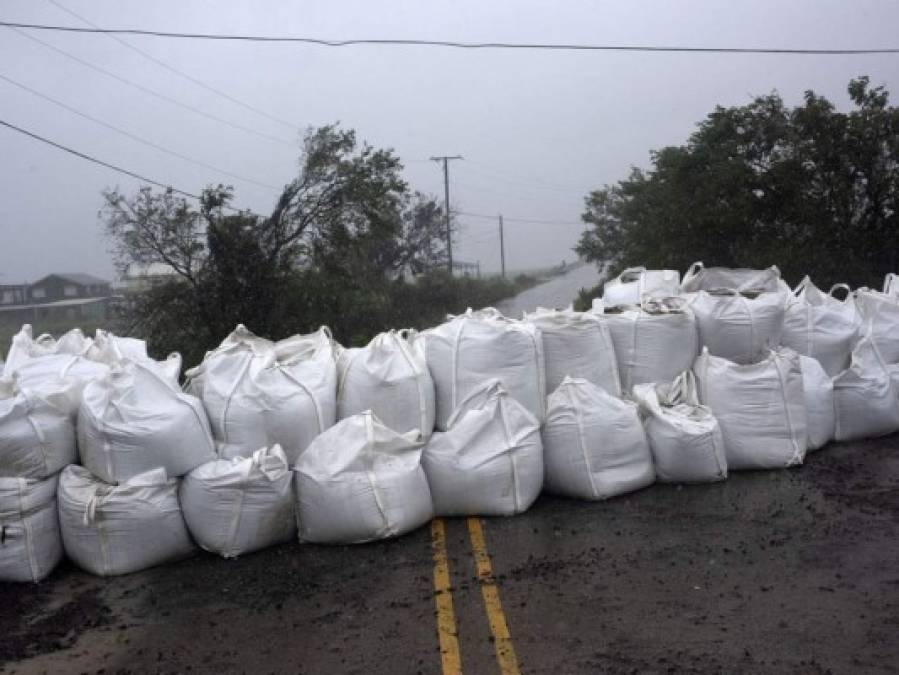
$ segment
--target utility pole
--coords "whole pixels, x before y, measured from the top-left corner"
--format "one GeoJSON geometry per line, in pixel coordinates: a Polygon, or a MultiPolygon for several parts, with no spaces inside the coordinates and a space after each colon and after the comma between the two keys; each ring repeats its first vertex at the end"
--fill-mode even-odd
{"type": "Polygon", "coordinates": [[[503,217],[501,213],[498,218],[499,220],[500,252],[501,254],[501,270],[502,278],[506,278],[505,256],[504,241],[503,217]]]}
{"type": "Polygon", "coordinates": [[[464,159],[458,155],[456,156],[434,156],[430,157],[430,161],[442,162],[444,175],[445,199],[445,210],[446,234],[448,261],[448,270],[451,277],[453,273],[453,264],[451,234],[451,220],[449,196],[448,162],[451,160],[464,159]]]}

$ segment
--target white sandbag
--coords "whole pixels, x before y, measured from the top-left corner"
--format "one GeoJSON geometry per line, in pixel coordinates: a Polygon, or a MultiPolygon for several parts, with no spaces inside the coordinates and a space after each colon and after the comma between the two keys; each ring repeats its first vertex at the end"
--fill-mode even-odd
{"type": "Polygon", "coordinates": [[[382,423],[400,434],[417,429],[425,441],[434,430],[436,404],[434,386],[424,354],[424,343],[416,331],[392,331],[378,334],[366,347],[340,350],[337,357],[338,379],[338,418],[342,420],[370,409],[382,423]]]}
{"type": "Polygon", "coordinates": [[[640,489],[654,482],[655,476],[649,445],[635,403],[614,397],[603,389],[583,379],[566,378],[549,397],[547,420],[542,431],[544,451],[544,486],[551,493],[591,500],[606,499],[640,489]]]}
{"type": "Polygon", "coordinates": [[[186,372],[189,379],[188,391],[202,399],[222,457],[249,456],[259,448],[280,444],[291,465],[314,438],[336,422],[337,374],[330,331],[324,327],[311,335],[295,335],[275,343],[257,336],[240,324],[215,350],[207,353],[201,365],[186,372]]]}
{"type": "Polygon", "coordinates": [[[63,553],[56,503],[57,486],[59,478],[58,474],[42,480],[6,477],[0,478],[0,582],[38,582],[47,576],[61,560],[63,553]]]}
{"type": "Polygon", "coordinates": [[[780,270],[775,266],[764,269],[714,267],[706,268],[702,262],[695,262],[684,276],[681,285],[681,292],[688,293],[704,290],[730,289],[738,291],[771,292],[777,292],[790,291],[782,280],[780,270]]]}
{"type": "Polygon", "coordinates": [[[800,355],[807,415],[808,439],[808,451],[819,449],[835,438],[835,419],[833,382],[817,359],[808,356],[800,355]]]}
{"type": "Polygon", "coordinates": [[[680,273],[675,270],[648,270],[643,266],[625,269],[619,276],[604,283],[603,288],[603,304],[607,307],[622,305],[639,305],[644,298],[660,298],[676,296],[680,293],[680,273]]]}
{"type": "Polygon", "coordinates": [[[524,320],[533,324],[539,329],[542,339],[545,367],[545,384],[547,393],[554,391],[566,376],[587,379],[615,396],[621,396],[620,381],[614,347],[608,326],[595,314],[588,312],[575,312],[571,308],[561,311],[539,308],[535,312],[525,315],[524,320]]]}
{"type": "Polygon", "coordinates": [[[293,539],[296,535],[291,471],[286,456],[279,445],[268,448],[261,448],[250,457],[214,460],[196,468],[182,479],[179,489],[180,504],[187,527],[196,542],[204,549],[227,558],[234,557],[293,539]]]}
{"type": "Polygon", "coordinates": [[[96,476],[109,483],[122,482],[157,467],[164,467],[169,477],[181,476],[200,465],[215,458],[215,446],[203,406],[196,397],[181,392],[175,383],[149,364],[125,361],[111,369],[107,377],[90,383],[85,387],[77,421],[78,445],[82,463],[96,476]]]}
{"type": "Polygon", "coordinates": [[[873,333],[867,333],[859,341],[853,351],[850,367],[833,379],[834,410],[836,419],[834,438],[839,441],[855,440],[885,435],[899,430],[899,366],[887,364],[878,348],[873,333]]]}
{"type": "Polygon", "coordinates": [[[594,301],[592,312],[597,314],[608,327],[613,341],[621,383],[622,391],[630,392],[634,385],[649,382],[671,381],[681,372],[691,367],[698,353],[698,335],[693,313],[682,298],[668,298],[662,300],[645,302],[639,307],[604,308],[601,303],[594,301]]]}
{"type": "Polygon", "coordinates": [[[97,329],[91,345],[85,354],[90,359],[112,365],[126,359],[133,361],[146,361],[151,360],[148,354],[145,341],[135,338],[117,336],[110,332],[97,329]]]}
{"type": "Polygon", "coordinates": [[[446,433],[435,433],[425,448],[422,461],[430,485],[436,514],[441,516],[466,515],[513,515],[527,510],[539,495],[543,479],[543,453],[538,420],[503,388],[498,380],[494,379],[483,383],[462,400],[451,416],[446,433]]]}
{"type": "Polygon", "coordinates": [[[727,464],[722,433],[717,421],[709,408],[700,404],[695,377],[692,371],[686,370],[672,382],[640,384],[633,388],[633,398],[639,405],[645,419],[644,426],[652,454],[657,480],[664,482],[678,482],[691,483],[724,480],[727,476],[727,464]]]}
{"type": "Polygon", "coordinates": [[[698,331],[700,347],[708,347],[710,354],[741,363],[751,363],[763,357],[769,349],[776,348],[780,343],[785,311],[785,295],[774,292],[765,292],[758,294],[744,294],[727,288],[710,291],[700,291],[689,296],[689,305],[694,314],[698,331]]]}
{"type": "Polygon", "coordinates": [[[899,299],[899,275],[893,273],[889,273],[885,276],[882,294],[899,299]]]}
{"type": "Polygon", "coordinates": [[[60,471],[67,465],[77,461],[75,426],[75,413],[77,409],[77,397],[75,384],[70,380],[50,380],[29,388],[21,388],[14,377],[1,377],[0,382],[0,476],[35,478],[45,478],[60,471]]]}
{"type": "Polygon", "coordinates": [[[24,324],[20,330],[11,340],[11,345],[4,365],[3,376],[9,376],[33,360],[49,356],[75,356],[84,357],[90,349],[93,343],[91,339],[86,337],[80,329],[72,329],[57,339],[48,334],[43,334],[34,339],[31,324],[24,324]]]}
{"type": "Polygon", "coordinates": [[[864,325],[864,329],[870,333],[873,343],[886,363],[891,364],[899,362],[899,299],[867,288],[859,288],[854,295],[854,301],[864,325]]]}
{"type": "Polygon", "coordinates": [[[783,468],[803,463],[807,447],[807,417],[801,365],[798,354],[785,348],[770,352],[762,361],[751,364],[738,364],[723,358],[710,355],[707,349],[698,357],[693,369],[698,381],[701,403],[709,407],[720,425],[724,441],[728,470],[783,468]]]}
{"type": "Polygon", "coordinates": [[[433,507],[428,482],[421,465],[422,451],[417,429],[400,435],[381,422],[369,411],[341,421],[313,441],[296,462],[294,482],[300,540],[306,542],[338,544],[360,543],[400,535],[420,527],[433,518],[433,507]]]}
{"type": "Polygon", "coordinates": [[[840,301],[831,294],[838,288],[849,288],[842,284],[835,285],[827,294],[818,289],[807,275],[793,291],[786,304],[781,344],[801,354],[817,359],[829,376],[833,377],[849,366],[852,350],[859,337],[860,322],[851,301],[840,301]]]}
{"type": "Polygon", "coordinates": [[[532,324],[507,318],[492,307],[476,311],[469,310],[464,314],[450,318],[447,322],[424,332],[426,359],[435,385],[436,399],[436,428],[442,430],[447,429],[450,416],[463,399],[489,379],[498,379],[506,391],[542,422],[545,415],[545,373],[543,345],[539,330],[532,324]]]}
{"type": "Polygon", "coordinates": [[[20,387],[27,388],[37,386],[45,382],[63,379],[71,379],[76,385],[77,396],[88,382],[105,377],[109,371],[108,365],[90,359],[87,355],[94,343],[90,338],[85,337],[80,329],[73,329],[61,336],[58,340],[47,334],[33,338],[31,325],[26,323],[12,339],[11,346],[3,370],[3,376],[15,375],[20,387]]]}
{"type": "Polygon", "coordinates": [[[178,499],[178,480],[167,476],[164,468],[158,468],[133,477],[117,486],[108,484],[96,478],[85,467],[70,465],[61,473],[57,497],[61,532],[66,554],[81,568],[95,575],[108,576],[127,574],[186,557],[195,550],[185,525],[178,499]]]}
{"type": "Polygon", "coordinates": [[[83,390],[87,384],[104,378],[108,376],[110,369],[106,364],[93,361],[85,357],[65,354],[53,354],[28,360],[10,372],[16,379],[20,387],[29,388],[37,387],[49,382],[57,382],[61,380],[71,381],[75,386],[73,390],[79,401],[83,390]]]}

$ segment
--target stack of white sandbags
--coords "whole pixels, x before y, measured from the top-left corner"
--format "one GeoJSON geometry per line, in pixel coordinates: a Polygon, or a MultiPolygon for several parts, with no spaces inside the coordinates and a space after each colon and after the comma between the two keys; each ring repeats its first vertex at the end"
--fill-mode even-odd
{"type": "Polygon", "coordinates": [[[677,377],[674,381],[666,383],[649,383],[635,386],[632,394],[639,405],[645,420],[644,426],[652,453],[657,480],[664,482],[677,482],[692,483],[723,480],[727,478],[727,463],[722,432],[717,421],[709,408],[699,403],[698,391],[694,374],[688,370],[677,377]]]}
{"type": "Polygon", "coordinates": [[[58,500],[62,535],[67,555],[84,570],[103,576],[129,573],[183,557],[194,549],[183,519],[178,498],[178,478],[215,457],[215,446],[203,406],[196,397],[181,392],[176,378],[180,370],[180,355],[174,354],[161,363],[133,354],[121,357],[109,352],[110,364],[108,374],[85,385],[77,419],[78,446],[83,467],[71,465],[60,476],[58,500]]]}
{"type": "Polygon", "coordinates": [[[548,491],[561,495],[591,500],[606,499],[645,487],[656,479],[649,446],[635,403],[618,398],[585,379],[567,377],[549,397],[547,421],[542,431],[545,467],[544,484],[548,491]]]}
{"type": "MultiPolygon", "coordinates": [[[[4,371],[11,376],[0,381],[0,472],[3,527],[17,536],[4,539],[0,545],[5,563],[19,568],[0,572],[0,577],[37,580],[50,571],[60,558],[63,547],[57,512],[58,472],[78,460],[79,453],[76,449],[76,414],[83,412],[85,398],[89,398],[93,406],[102,405],[104,439],[92,444],[83,439],[80,450],[84,456],[96,459],[97,445],[103,445],[102,452],[118,452],[127,459],[146,456],[131,438],[141,434],[141,425],[154,425],[144,409],[130,418],[112,419],[123,414],[134,401],[108,397],[98,404],[95,392],[105,389],[105,383],[134,360],[177,393],[177,375],[180,368],[180,356],[159,364],[147,356],[145,342],[130,338],[123,338],[98,330],[95,339],[88,338],[78,329],[71,330],[57,340],[46,334],[33,339],[31,325],[25,325],[13,339],[4,371]],[[117,433],[118,440],[107,443],[117,433]]],[[[97,473],[114,480],[111,458],[105,458],[97,473]]],[[[176,421],[175,437],[183,432],[182,425],[176,421]]],[[[178,451],[177,443],[165,451],[178,451]]]]}
{"type": "Polygon", "coordinates": [[[802,370],[799,355],[786,348],[780,348],[755,363],[739,364],[724,358],[711,355],[706,348],[696,360],[693,369],[699,385],[700,401],[711,409],[721,428],[729,470],[783,468],[803,463],[808,445],[807,413],[802,370]]]}
{"type": "Polygon", "coordinates": [[[497,379],[505,390],[531,413],[539,421],[544,420],[546,390],[543,345],[539,329],[530,323],[509,319],[492,307],[476,311],[469,310],[464,314],[450,318],[447,322],[424,332],[426,360],[435,386],[436,396],[436,429],[446,430],[453,412],[469,394],[488,380],[497,379]]]}
{"type": "MultiPolygon", "coordinates": [[[[104,574],[123,573],[158,563],[154,531],[143,526],[151,515],[172,520],[171,511],[180,519],[176,481],[164,475],[179,476],[216,455],[206,416],[198,400],[181,392],[177,382],[182,362],[176,353],[160,363],[149,357],[143,340],[119,337],[99,329],[93,339],[74,328],[57,340],[45,334],[34,340],[27,324],[14,338],[5,370],[15,376],[15,389],[4,391],[0,427],[0,467],[28,475],[4,487],[4,501],[14,494],[32,511],[18,511],[23,523],[36,519],[22,530],[28,536],[43,536],[43,541],[29,542],[29,564],[32,570],[49,571],[64,547],[78,565],[104,574]],[[147,501],[147,487],[159,483],[173,488],[174,499],[147,501]],[[86,506],[72,515],[72,491],[79,480],[86,506]],[[21,480],[52,482],[52,489],[26,484],[21,480]],[[41,565],[34,562],[43,549],[50,564],[41,565]],[[102,510],[95,508],[107,494],[115,495],[102,510]],[[110,530],[128,533],[125,537],[110,536],[110,530]],[[102,548],[91,553],[85,550],[92,545],[102,548]],[[152,513],[154,508],[165,506],[165,512],[152,513]],[[143,489],[130,491],[133,481],[143,489]],[[80,458],[87,468],[73,465],[80,458]]],[[[183,521],[179,524],[190,547],[183,521]]]]}
{"type": "Polygon", "coordinates": [[[423,440],[427,440],[434,430],[436,405],[434,386],[424,354],[424,341],[415,330],[395,331],[378,334],[366,347],[339,350],[337,357],[338,379],[337,409],[340,420],[371,410],[382,423],[401,434],[417,428],[423,440]]]}
{"type": "Polygon", "coordinates": [[[417,528],[431,520],[434,512],[428,481],[422,468],[422,449],[417,428],[401,435],[379,421],[373,413],[369,411],[342,420],[314,440],[300,456],[295,466],[294,481],[297,519],[300,542],[340,544],[360,543],[400,535],[417,528]]]}
{"type": "Polygon", "coordinates": [[[333,425],[336,420],[337,373],[330,331],[324,327],[311,335],[298,335],[276,342],[260,338],[240,324],[215,350],[207,353],[201,365],[187,371],[188,390],[203,402],[222,458],[250,456],[259,448],[279,444],[292,464],[315,437],[333,425]]]}
{"type": "Polygon", "coordinates": [[[612,339],[623,392],[630,392],[635,384],[669,381],[691,366],[698,353],[698,335],[693,313],[682,298],[671,297],[657,300],[646,300],[639,306],[625,306],[606,308],[598,301],[593,302],[592,312],[597,315],[608,328],[612,339]]]}
{"type": "Polygon", "coordinates": [[[0,378],[0,532],[0,580],[17,581],[39,581],[55,567],[63,555],[56,510],[56,489],[59,471],[77,459],[74,414],[77,404],[77,384],[72,380],[44,379],[27,386],[20,386],[16,376],[0,378]]]}
{"type": "Polygon", "coordinates": [[[539,330],[542,337],[545,368],[545,383],[547,392],[553,392],[567,376],[587,379],[615,396],[621,396],[620,381],[614,347],[609,329],[595,313],[577,312],[570,308],[563,311],[539,308],[535,312],[525,315],[524,320],[535,325],[539,330]]]}
{"type": "Polygon", "coordinates": [[[117,485],[111,485],[95,477],[85,468],[71,464],[61,473],[58,491],[59,517],[66,554],[82,569],[100,576],[122,575],[186,557],[194,551],[194,546],[184,522],[178,498],[178,480],[168,477],[164,468],[158,468],[133,476],[117,485]]]}
{"type": "Polygon", "coordinates": [[[662,298],[677,296],[680,291],[680,273],[675,270],[648,270],[643,266],[625,269],[619,276],[604,283],[603,288],[602,304],[606,307],[612,307],[622,305],[639,305],[646,299],[662,298]]]}
{"type": "Polygon", "coordinates": [[[781,343],[800,354],[815,358],[821,365],[829,377],[833,377],[849,367],[852,350],[860,336],[861,321],[847,286],[840,284],[834,286],[829,293],[821,292],[806,276],[787,299],[781,343]],[[847,291],[847,300],[841,301],[832,295],[840,287],[847,291]]]}
{"type": "Polygon", "coordinates": [[[250,457],[238,457],[211,461],[196,468],[182,479],[179,491],[180,503],[188,529],[197,543],[204,549],[228,559],[290,540],[296,535],[292,489],[292,474],[285,454],[279,445],[269,448],[260,448],[250,457]]]}
{"type": "Polygon", "coordinates": [[[425,449],[422,461],[430,486],[436,515],[442,516],[465,515],[513,515],[527,510],[538,497],[543,480],[544,460],[538,419],[503,387],[498,379],[487,381],[469,393],[459,404],[449,418],[446,432],[434,434],[425,449]]]}

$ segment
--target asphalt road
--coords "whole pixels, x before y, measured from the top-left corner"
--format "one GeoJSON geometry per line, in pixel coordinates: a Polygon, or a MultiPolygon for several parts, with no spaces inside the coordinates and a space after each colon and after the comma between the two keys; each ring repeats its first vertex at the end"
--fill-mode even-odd
{"type": "Polygon", "coordinates": [[[531,288],[514,297],[501,301],[497,307],[503,314],[512,318],[520,319],[523,312],[532,312],[538,307],[565,309],[577,296],[579,291],[583,288],[592,288],[598,284],[601,276],[595,264],[589,263],[578,267],[565,274],[554,278],[547,282],[531,288]]]}
{"type": "Polygon", "coordinates": [[[811,456],[804,467],[785,471],[737,473],[724,483],[695,486],[658,485],[604,503],[588,503],[544,497],[525,515],[503,519],[450,519],[393,541],[350,547],[286,545],[227,562],[203,552],[186,561],[119,578],[97,579],[66,564],[40,585],[0,585],[0,672],[153,672],[438,673],[459,663],[465,673],[621,673],[895,673],[899,667],[899,435],[857,444],[835,444],[811,456]],[[441,654],[438,626],[445,628],[441,654]]]}

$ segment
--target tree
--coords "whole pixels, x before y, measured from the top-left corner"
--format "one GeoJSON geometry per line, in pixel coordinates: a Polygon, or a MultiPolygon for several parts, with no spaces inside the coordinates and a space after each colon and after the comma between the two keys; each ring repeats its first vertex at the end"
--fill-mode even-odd
{"type": "Polygon", "coordinates": [[[871,88],[867,77],[851,80],[848,90],[854,107],[849,113],[839,113],[829,101],[807,90],[803,104],[790,110],[776,93],[758,97],[743,107],[717,108],[703,120],[684,146],[664,148],[651,154],[651,170],[634,169],[626,179],[588,194],[582,219],[592,227],[582,235],[576,250],[590,261],[612,263],[612,270],[641,263],[649,267],[685,269],[697,259],[712,264],[759,267],[777,264],[787,278],[797,282],[806,272],[822,285],[843,281],[856,285],[878,285],[886,272],[897,269],[893,236],[896,231],[899,193],[899,109],[888,106],[888,93],[881,87],[871,88]]]}
{"type": "Polygon", "coordinates": [[[174,271],[173,281],[131,300],[129,329],[145,333],[158,351],[195,346],[190,358],[198,358],[239,322],[266,336],[309,330],[330,318],[351,315],[360,305],[388,303],[387,281],[402,269],[425,271],[441,261],[445,253],[438,226],[442,213],[434,198],[410,191],[401,175],[402,165],[392,151],[357,142],[355,132],[331,125],[307,131],[298,176],[287,184],[267,217],[232,208],[233,188],[220,185],[205,189],[197,207],[171,190],[156,191],[146,186],[130,197],[115,190],[106,190],[101,215],[117,266],[122,270],[133,264],[164,263],[174,271]]]}

